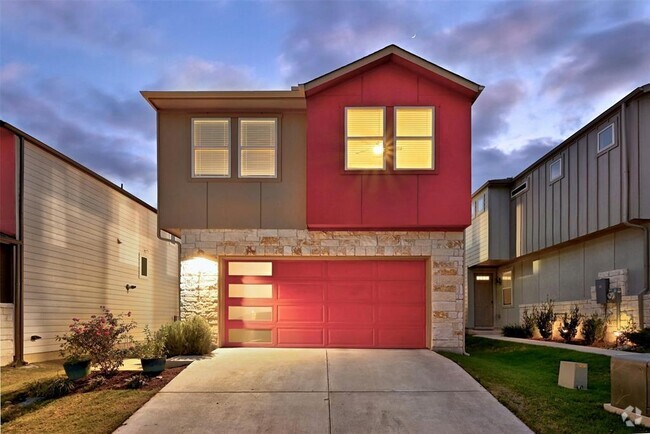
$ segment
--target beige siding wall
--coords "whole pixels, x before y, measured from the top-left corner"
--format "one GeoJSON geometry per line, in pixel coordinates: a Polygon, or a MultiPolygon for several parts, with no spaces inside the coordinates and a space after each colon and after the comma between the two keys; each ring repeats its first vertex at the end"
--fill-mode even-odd
{"type": "Polygon", "coordinates": [[[489,214],[487,210],[474,218],[471,225],[465,230],[466,246],[466,261],[468,268],[487,260],[489,251],[489,214]]]}
{"type": "Polygon", "coordinates": [[[13,325],[14,319],[14,305],[10,303],[0,303],[0,366],[7,365],[13,361],[14,349],[14,340],[13,336],[14,330],[13,325]]]}
{"type": "Polygon", "coordinates": [[[133,317],[141,326],[148,324],[154,328],[178,315],[177,247],[156,238],[156,214],[111,188],[34,145],[26,143],[25,153],[24,263],[25,357],[28,361],[46,357],[38,354],[56,352],[59,347],[54,336],[65,333],[72,317],[87,317],[98,312],[101,304],[116,312],[133,311],[133,317]],[[139,278],[139,258],[141,254],[148,257],[148,278],[139,278]],[[127,293],[125,287],[128,282],[138,287],[127,293]],[[30,341],[32,335],[41,336],[40,340],[30,341]]]}

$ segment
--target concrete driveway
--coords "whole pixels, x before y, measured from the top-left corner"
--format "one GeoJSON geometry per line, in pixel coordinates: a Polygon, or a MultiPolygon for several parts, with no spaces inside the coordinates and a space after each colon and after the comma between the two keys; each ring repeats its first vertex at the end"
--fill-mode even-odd
{"type": "Polygon", "coordinates": [[[130,418],[116,432],[121,434],[135,433],[354,433],[531,433],[529,429],[456,364],[437,354],[427,350],[266,349],[218,349],[212,358],[195,362],[187,368],[130,418]]]}

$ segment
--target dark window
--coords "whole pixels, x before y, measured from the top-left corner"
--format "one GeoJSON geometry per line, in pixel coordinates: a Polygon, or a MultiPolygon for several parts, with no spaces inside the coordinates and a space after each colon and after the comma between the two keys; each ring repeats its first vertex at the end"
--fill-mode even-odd
{"type": "Polygon", "coordinates": [[[511,191],[511,198],[513,198],[517,196],[527,190],[528,186],[527,181],[524,182],[516,187],[511,191]]]}
{"type": "Polygon", "coordinates": [[[148,275],[148,270],[147,265],[148,267],[148,261],[147,257],[141,255],[140,260],[140,277],[147,277],[148,275]]]}
{"type": "Polygon", "coordinates": [[[15,270],[14,266],[15,262],[14,257],[15,246],[8,244],[0,244],[0,303],[14,303],[14,298],[15,270]]]}

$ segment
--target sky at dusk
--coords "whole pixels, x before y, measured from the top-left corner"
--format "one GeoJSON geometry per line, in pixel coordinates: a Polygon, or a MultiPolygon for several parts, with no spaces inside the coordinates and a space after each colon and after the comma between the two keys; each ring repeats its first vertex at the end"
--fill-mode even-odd
{"type": "Polygon", "coordinates": [[[150,203],[156,205],[155,112],[139,94],[140,90],[246,90],[289,89],[393,43],[486,87],[473,107],[473,189],[490,179],[513,176],[635,88],[650,82],[650,1],[397,1],[261,1],[57,1],[0,0],[0,118],[69,156],[150,203]]]}

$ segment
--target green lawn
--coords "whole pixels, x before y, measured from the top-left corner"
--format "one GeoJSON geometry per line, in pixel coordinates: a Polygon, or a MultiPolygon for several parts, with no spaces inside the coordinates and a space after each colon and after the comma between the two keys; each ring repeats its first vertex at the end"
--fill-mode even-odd
{"type": "Polygon", "coordinates": [[[60,398],[42,401],[27,407],[20,407],[6,402],[28,389],[28,385],[36,381],[56,378],[58,376],[65,376],[61,361],[38,362],[21,368],[0,367],[0,387],[2,406],[2,425],[0,429],[2,433],[102,433],[110,434],[117,428],[132,414],[151,398],[162,386],[149,390],[100,390],[84,393],[77,393],[60,398]]]}
{"type": "Polygon", "coordinates": [[[467,336],[467,351],[470,356],[448,353],[443,354],[457,363],[484,386],[502,403],[513,412],[536,433],[627,433],[636,431],[625,426],[619,416],[608,413],[602,407],[603,403],[610,402],[610,357],[568,350],[521,344],[467,336]],[[557,386],[559,367],[561,360],[588,363],[588,390],[572,390],[557,386]]]}

